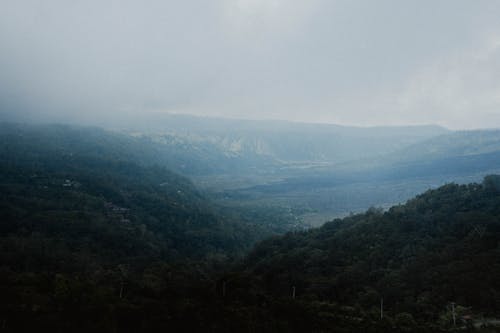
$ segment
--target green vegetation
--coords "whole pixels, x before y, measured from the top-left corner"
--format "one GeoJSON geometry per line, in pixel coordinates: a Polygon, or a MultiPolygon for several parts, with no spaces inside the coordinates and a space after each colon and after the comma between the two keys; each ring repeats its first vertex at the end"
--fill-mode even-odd
{"type": "Polygon", "coordinates": [[[443,332],[461,329],[473,331],[484,315],[484,323],[493,325],[500,309],[500,176],[487,176],[481,184],[460,185],[450,184],[423,194],[408,202],[385,211],[373,208],[364,213],[326,223],[321,228],[276,235],[300,227],[293,217],[299,212],[243,205],[231,210],[215,206],[185,178],[166,169],[168,161],[156,143],[96,129],[86,129],[63,126],[31,126],[2,124],[0,135],[0,329],[9,332],[32,331],[111,332],[154,332],[159,331],[202,332],[443,332]],[[452,323],[452,302],[455,311],[456,329],[452,323]],[[384,310],[380,319],[381,298],[384,310]],[[251,250],[253,244],[267,237],[251,250]]]}
{"type": "Polygon", "coordinates": [[[214,206],[185,178],[169,171],[160,165],[164,164],[158,146],[151,142],[97,129],[65,126],[38,126],[2,124],[0,134],[0,273],[2,296],[0,311],[0,327],[12,331],[40,329],[95,331],[113,331],[144,324],[145,317],[176,310],[180,315],[169,314],[160,320],[173,325],[191,311],[190,297],[196,297],[193,303],[203,301],[199,297],[211,292],[215,272],[241,256],[258,240],[275,233],[281,227],[252,224],[239,212],[231,212],[214,206]],[[159,312],[149,313],[150,307],[157,307],[159,312]]]}
{"type": "MultiPolygon", "coordinates": [[[[291,289],[295,286],[297,297],[304,302],[318,302],[353,307],[368,316],[379,313],[380,301],[383,297],[386,316],[396,323],[403,321],[415,328],[426,323],[438,323],[451,312],[448,307],[453,302],[467,309],[471,315],[481,313],[487,316],[497,316],[500,309],[500,220],[500,176],[487,176],[482,184],[460,185],[450,184],[416,197],[404,205],[393,207],[386,212],[376,209],[369,209],[366,213],[327,223],[321,228],[303,232],[290,233],[285,236],[269,239],[258,245],[247,258],[244,265],[245,272],[257,280],[266,294],[279,298],[290,297],[291,289]]],[[[444,327],[451,322],[444,320],[444,327]]]]}
{"type": "MultiPolygon", "coordinates": [[[[156,254],[170,259],[201,258],[214,253],[240,253],[254,242],[257,236],[241,223],[232,223],[219,215],[187,179],[158,166],[141,165],[134,162],[124,153],[122,158],[108,152],[116,147],[99,141],[115,137],[102,132],[97,139],[86,139],[88,143],[73,134],[82,132],[70,128],[56,127],[42,132],[53,134],[53,138],[48,139],[44,136],[34,136],[32,131],[24,129],[16,136],[3,137],[0,153],[2,158],[1,169],[2,206],[1,213],[5,232],[18,232],[26,229],[27,236],[38,233],[56,237],[60,232],[65,237],[80,238],[84,232],[88,242],[105,247],[124,249],[122,254],[149,255],[156,254]],[[26,140],[25,135],[33,135],[26,140]]],[[[124,140],[122,150],[129,151],[124,140]]],[[[114,258],[116,253],[110,253],[110,258],[114,258]]],[[[95,251],[102,255],[107,251],[95,251]]]]}

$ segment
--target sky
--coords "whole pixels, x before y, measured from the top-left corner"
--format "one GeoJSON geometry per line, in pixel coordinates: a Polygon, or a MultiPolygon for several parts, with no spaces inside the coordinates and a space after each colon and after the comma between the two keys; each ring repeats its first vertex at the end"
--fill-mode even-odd
{"type": "Polygon", "coordinates": [[[362,126],[436,124],[456,129],[500,127],[500,1],[494,0],[364,0],[70,0],[0,0],[0,114],[23,117],[55,117],[62,120],[114,119],[162,112],[251,119],[278,119],[362,126]]]}

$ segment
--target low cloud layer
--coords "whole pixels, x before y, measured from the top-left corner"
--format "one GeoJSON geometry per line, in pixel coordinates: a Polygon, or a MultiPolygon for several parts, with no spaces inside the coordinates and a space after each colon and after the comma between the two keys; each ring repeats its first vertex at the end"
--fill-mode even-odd
{"type": "Polygon", "coordinates": [[[362,125],[384,125],[436,123],[453,128],[500,127],[500,1],[420,1],[264,0],[119,1],[115,0],[3,0],[0,12],[0,112],[21,115],[56,116],[63,120],[127,117],[152,112],[168,112],[259,119],[266,118],[362,125]]]}

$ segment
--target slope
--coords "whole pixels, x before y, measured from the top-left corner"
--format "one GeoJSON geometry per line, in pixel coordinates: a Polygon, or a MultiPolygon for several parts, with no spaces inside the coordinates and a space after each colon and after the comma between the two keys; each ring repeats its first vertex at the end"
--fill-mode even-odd
{"type": "Polygon", "coordinates": [[[406,313],[423,322],[438,322],[447,313],[446,306],[454,302],[474,313],[484,312],[492,314],[500,309],[500,264],[498,260],[500,248],[500,176],[487,176],[482,184],[460,185],[450,184],[422,194],[402,205],[393,207],[386,212],[374,209],[362,214],[326,223],[323,227],[305,232],[294,233],[264,241],[248,256],[244,267],[249,275],[258,277],[264,292],[280,297],[288,297],[293,285],[299,298],[307,300],[320,300],[358,307],[367,311],[378,311],[380,299],[384,298],[385,310],[391,315],[406,313]]]}
{"type": "MultiPolygon", "coordinates": [[[[74,232],[74,240],[99,243],[103,247],[135,247],[122,254],[138,253],[138,247],[148,255],[153,254],[169,258],[200,258],[213,253],[238,253],[255,241],[255,233],[248,232],[244,223],[234,223],[219,215],[187,179],[155,164],[162,159],[154,152],[156,147],[122,136],[96,129],[74,128],[62,126],[35,127],[3,124],[0,134],[0,181],[2,200],[2,225],[5,234],[22,232],[27,237],[35,233],[41,233],[43,237],[55,236],[59,233],[74,232]],[[105,238],[115,237],[119,238],[112,242],[105,238]],[[74,231],[79,229],[84,235],[74,231]]],[[[107,251],[95,251],[96,256],[107,251]]]]}

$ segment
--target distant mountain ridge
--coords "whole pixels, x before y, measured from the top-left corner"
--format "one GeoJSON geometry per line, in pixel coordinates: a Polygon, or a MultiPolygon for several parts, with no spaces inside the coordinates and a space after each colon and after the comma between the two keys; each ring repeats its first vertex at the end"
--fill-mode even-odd
{"type": "Polygon", "coordinates": [[[437,126],[370,127],[354,127],[324,124],[229,119],[165,114],[142,118],[132,125],[123,124],[121,129],[146,139],[164,145],[171,155],[188,157],[174,169],[192,178],[197,185],[211,192],[223,205],[262,204],[274,203],[284,208],[304,212],[297,217],[315,225],[327,219],[365,210],[371,206],[387,207],[402,202],[423,191],[451,182],[466,183],[480,180],[485,175],[500,172],[500,130],[453,131],[437,126]]]}
{"type": "Polygon", "coordinates": [[[430,138],[448,133],[450,131],[438,126],[366,127],[368,128],[343,126],[330,124],[301,123],[282,121],[263,121],[216,118],[164,114],[149,118],[145,117],[132,125],[124,125],[120,128],[130,131],[138,131],[145,135],[151,135],[155,138],[163,138],[171,144],[175,143],[175,138],[196,148],[210,146],[224,155],[235,158],[259,157],[285,163],[296,162],[321,162],[338,163],[365,157],[377,157],[430,138]]]}
{"type": "Polygon", "coordinates": [[[468,156],[492,153],[500,150],[500,130],[489,129],[491,130],[482,130],[460,131],[449,133],[431,138],[426,140],[409,146],[395,153],[391,161],[402,161],[407,162],[419,159],[426,159],[426,160],[456,156],[468,156]]]}
{"type": "MultiPolygon", "coordinates": [[[[160,115],[138,119],[134,124],[115,124],[115,128],[111,133],[95,127],[90,131],[75,130],[79,140],[60,143],[70,152],[78,142],[93,141],[91,146],[94,155],[126,156],[141,165],[160,165],[188,177],[199,187],[224,206],[273,205],[284,211],[302,212],[293,218],[304,219],[308,223],[313,219],[315,224],[353,212],[360,212],[371,206],[389,207],[430,188],[434,188],[450,181],[462,183],[477,181],[486,175],[500,172],[500,130],[450,131],[437,126],[383,127],[366,128],[321,124],[298,123],[283,121],[254,121],[174,115],[160,115]]],[[[54,135],[65,126],[52,125],[54,135]]],[[[0,132],[8,133],[9,129],[0,127],[0,132]]]]}

